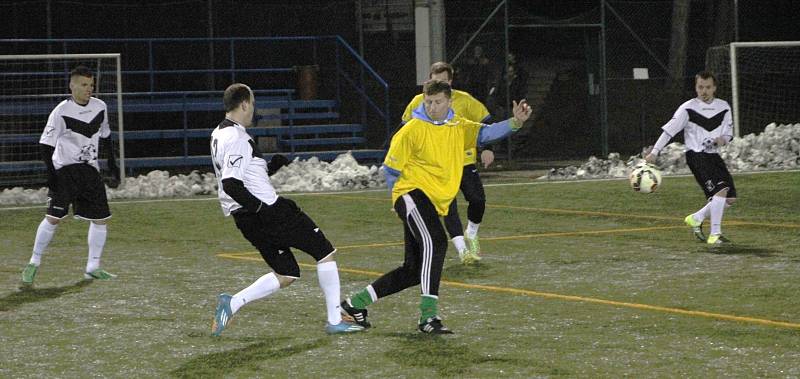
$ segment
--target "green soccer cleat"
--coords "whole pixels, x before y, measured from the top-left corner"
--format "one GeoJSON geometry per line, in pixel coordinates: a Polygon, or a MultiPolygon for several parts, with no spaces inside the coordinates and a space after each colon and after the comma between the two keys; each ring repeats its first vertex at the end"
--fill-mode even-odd
{"type": "Polygon", "coordinates": [[[482,259],[481,257],[470,250],[466,250],[464,251],[459,253],[459,257],[461,261],[462,264],[466,265],[470,265],[476,263],[482,259]]]}
{"type": "Polygon", "coordinates": [[[22,283],[26,285],[32,285],[35,277],[39,267],[31,263],[29,263],[24,269],[21,274],[22,278],[22,283]]]}
{"type": "Polygon", "coordinates": [[[720,234],[710,234],[706,242],[710,245],[719,245],[728,244],[732,242],[727,238],[720,234]]]}
{"type": "Polygon", "coordinates": [[[358,332],[366,330],[364,329],[366,328],[354,322],[342,320],[339,324],[333,325],[328,323],[326,326],[326,333],[331,334],[341,334],[358,332]]]}
{"type": "Polygon", "coordinates": [[[702,228],[702,223],[695,220],[691,214],[684,219],[685,224],[690,227],[694,235],[699,241],[704,242],[708,239],[706,237],[703,233],[702,228]]]}
{"type": "MultiPolygon", "coordinates": [[[[481,253],[480,244],[478,235],[474,235],[476,236],[474,238],[470,238],[465,235],[464,240],[467,246],[467,249],[475,256],[479,256],[481,253]]],[[[478,260],[480,259],[479,257],[478,260]]]]}
{"type": "Polygon", "coordinates": [[[233,313],[231,309],[230,304],[232,297],[231,295],[223,293],[218,296],[218,302],[216,308],[214,320],[212,324],[212,336],[219,336],[226,327],[233,317],[233,313]]]}
{"type": "Polygon", "coordinates": [[[99,268],[91,272],[84,273],[84,279],[89,280],[109,280],[117,277],[117,275],[108,272],[99,268]]]}

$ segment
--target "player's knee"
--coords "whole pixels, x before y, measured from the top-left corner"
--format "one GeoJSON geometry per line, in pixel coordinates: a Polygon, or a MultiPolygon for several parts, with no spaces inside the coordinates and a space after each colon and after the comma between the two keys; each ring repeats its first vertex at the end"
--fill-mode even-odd
{"type": "Polygon", "coordinates": [[[295,277],[281,275],[276,273],[276,276],[279,282],[280,286],[280,288],[284,288],[287,287],[293,283],[297,278],[295,277]]]}
{"type": "Polygon", "coordinates": [[[330,262],[334,262],[335,260],[335,255],[337,251],[335,249],[334,251],[327,255],[321,259],[317,261],[317,264],[325,263],[330,262]]]}
{"type": "Polygon", "coordinates": [[[726,201],[726,205],[730,206],[734,204],[736,202],[737,198],[727,198],[726,201]]]}
{"type": "Polygon", "coordinates": [[[46,221],[52,225],[57,225],[60,223],[60,219],[59,218],[48,215],[45,218],[46,221]]]}
{"type": "Polygon", "coordinates": [[[105,220],[92,220],[91,222],[96,225],[106,225],[107,223],[107,221],[105,220]]]}

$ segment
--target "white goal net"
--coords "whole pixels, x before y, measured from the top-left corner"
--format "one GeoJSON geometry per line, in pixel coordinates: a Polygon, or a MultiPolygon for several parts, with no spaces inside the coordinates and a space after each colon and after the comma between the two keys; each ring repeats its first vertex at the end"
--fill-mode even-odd
{"type": "Polygon", "coordinates": [[[761,132],[769,123],[784,124],[793,124],[800,123],[800,41],[782,41],[780,42],[738,42],[709,49],[706,56],[706,69],[716,74],[720,81],[717,92],[717,97],[728,100],[733,108],[734,128],[737,136],[761,132]]]}
{"type": "MultiPolygon", "coordinates": [[[[69,84],[69,72],[78,65],[85,65],[93,71],[95,82],[94,96],[106,102],[114,149],[118,158],[120,177],[125,177],[121,81],[120,54],[52,54],[48,55],[0,55],[0,187],[45,185],[46,179],[46,168],[42,161],[38,142],[50,113],[59,102],[70,97],[69,84]]],[[[105,166],[105,153],[100,152],[101,167],[105,166]]]]}

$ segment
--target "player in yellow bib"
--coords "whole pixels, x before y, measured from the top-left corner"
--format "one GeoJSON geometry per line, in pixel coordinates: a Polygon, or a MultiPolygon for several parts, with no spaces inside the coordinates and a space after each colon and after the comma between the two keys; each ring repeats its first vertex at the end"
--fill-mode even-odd
{"type": "MultiPolygon", "coordinates": [[[[485,211],[485,192],[476,167],[477,147],[471,146],[464,150],[464,164],[460,189],[468,203],[467,218],[468,224],[465,231],[459,216],[457,206],[457,199],[452,200],[448,214],[445,218],[445,226],[462,262],[468,264],[480,260],[480,246],[478,236],[478,230],[485,211]]],[[[457,116],[474,122],[485,123],[490,119],[490,114],[485,106],[467,92],[452,89],[452,108],[457,116]]],[[[453,70],[452,66],[444,62],[436,62],[431,66],[429,78],[446,82],[452,86],[453,70]]],[[[413,119],[413,112],[423,101],[424,94],[419,94],[408,104],[402,117],[403,125],[413,119]]],[[[482,152],[481,158],[486,168],[495,159],[492,151],[487,149],[482,152]]]]}
{"type": "Polygon", "coordinates": [[[514,118],[489,125],[473,122],[460,117],[451,109],[452,93],[448,82],[431,79],[424,85],[424,102],[412,112],[412,118],[394,135],[383,166],[395,211],[403,223],[405,239],[405,253],[403,265],[385,274],[341,304],[342,310],[361,326],[369,327],[366,307],[381,298],[419,284],[421,291],[419,330],[425,333],[442,334],[452,333],[442,323],[438,313],[438,298],[439,286],[447,245],[446,233],[439,218],[448,214],[448,210],[459,189],[465,158],[463,151],[502,138],[521,127],[531,114],[531,109],[524,100],[514,104],[514,118]]]}

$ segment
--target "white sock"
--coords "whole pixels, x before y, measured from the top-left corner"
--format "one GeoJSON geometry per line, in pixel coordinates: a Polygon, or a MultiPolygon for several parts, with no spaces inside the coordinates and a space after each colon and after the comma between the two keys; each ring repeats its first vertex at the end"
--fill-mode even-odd
{"type": "Polygon", "coordinates": [[[335,261],[324,262],[317,264],[317,269],[319,284],[322,289],[324,294],[327,312],[327,320],[330,325],[337,325],[342,321],[340,305],[341,301],[340,288],[340,283],[337,265],[335,261]]]}
{"type": "Polygon", "coordinates": [[[468,221],[468,223],[467,227],[465,231],[465,234],[467,238],[473,239],[477,236],[480,224],[473,223],[472,221],[468,221]]]}
{"type": "Polygon", "coordinates": [[[89,273],[99,268],[100,266],[100,260],[106,240],[107,234],[107,226],[104,224],[97,224],[90,222],[87,239],[89,250],[85,273],[89,273]]]}
{"type": "Polygon", "coordinates": [[[692,216],[694,220],[702,223],[709,215],[709,213],[711,205],[711,201],[709,201],[705,206],[693,214],[692,216]]]}
{"type": "Polygon", "coordinates": [[[710,234],[721,234],[721,224],[726,202],[726,198],[721,196],[713,196],[710,205],[710,217],[711,221],[710,234]]]}
{"type": "Polygon", "coordinates": [[[243,306],[248,303],[268,296],[276,292],[280,289],[280,283],[276,275],[272,272],[261,277],[249,286],[237,293],[233,296],[230,304],[232,312],[235,313],[243,306]]]}
{"type": "Polygon", "coordinates": [[[467,249],[464,239],[464,236],[459,236],[452,238],[453,245],[455,246],[456,250],[460,253],[466,251],[467,249]]]}
{"type": "Polygon", "coordinates": [[[45,217],[38,227],[33,248],[33,252],[29,263],[39,266],[41,262],[41,258],[50,242],[57,228],[58,224],[51,224],[45,217]]]}

